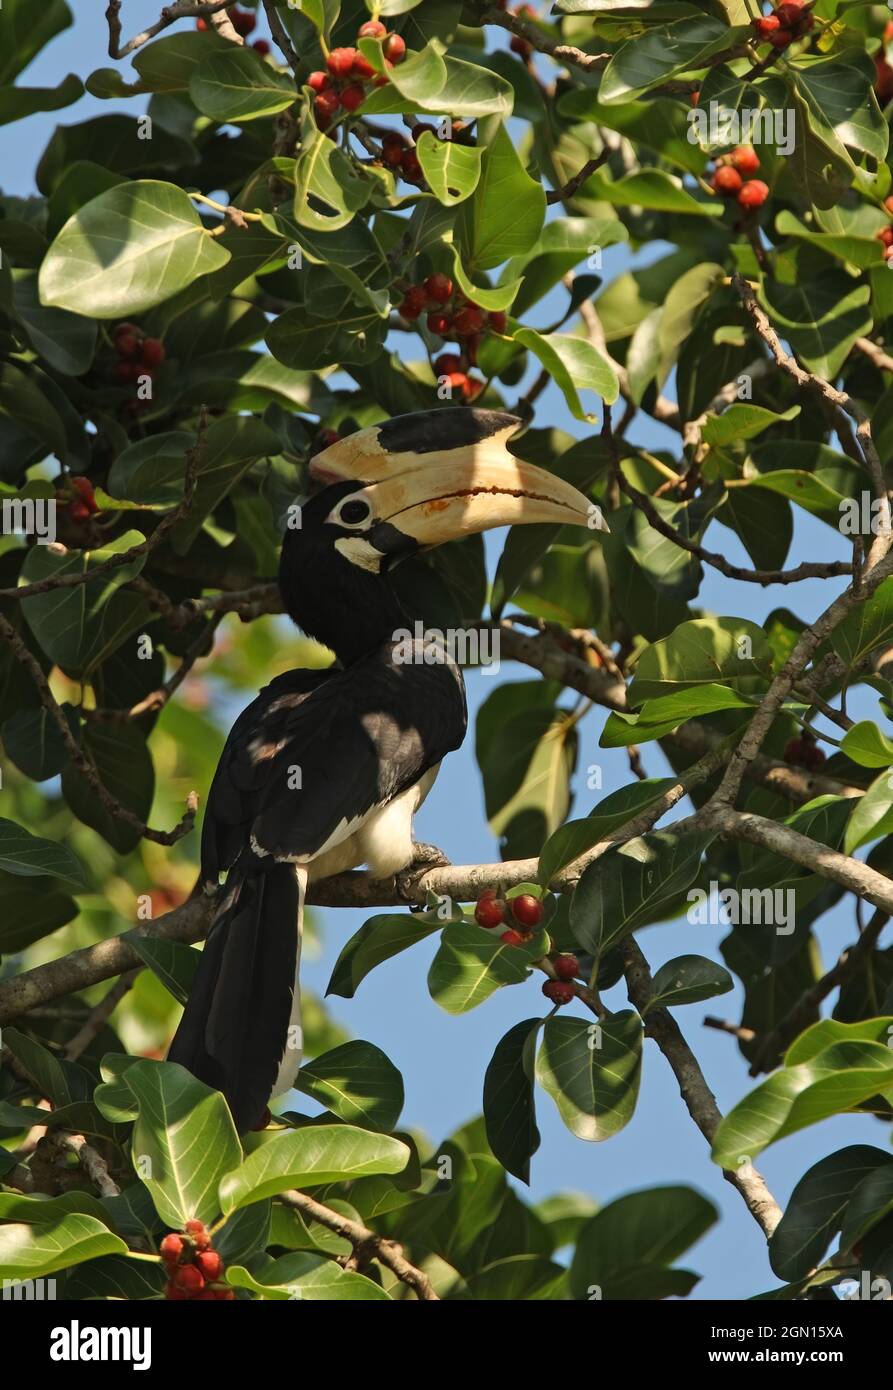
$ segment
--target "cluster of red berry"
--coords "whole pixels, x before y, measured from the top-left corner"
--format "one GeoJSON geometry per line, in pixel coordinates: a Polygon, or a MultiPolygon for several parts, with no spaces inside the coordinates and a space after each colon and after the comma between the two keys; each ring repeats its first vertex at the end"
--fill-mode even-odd
{"type": "MultiPolygon", "coordinates": [[[[255,15],[248,11],[243,11],[234,6],[227,9],[227,16],[238,34],[245,39],[252,33],[256,26],[257,20],[255,15]]],[[[262,57],[270,54],[270,45],[266,40],[260,39],[253,42],[252,46],[262,57]]],[[[196,21],[196,28],[201,31],[209,31],[212,27],[208,21],[200,16],[196,21]]]]}
{"type": "Polygon", "coordinates": [[[786,763],[802,766],[813,772],[823,765],[826,760],[826,754],[817,746],[815,738],[809,731],[804,729],[800,735],[789,740],[785,747],[783,756],[786,763]]]}
{"type": "Polygon", "coordinates": [[[166,354],[163,342],[159,338],[146,337],[136,325],[128,322],[117,324],[113,332],[113,343],[118,360],[115,366],[115,376],[121,382],[135,381],[144,375],[152,376],[154,371],[164,363],[166,354]]]}
{"type": "Polygon", "coordinates": [[[739,146],[729,154],[722,156],[717,160],[711,186],[725,198],[735,197],[739,205],[746,210],[757,208],[765,202],[769,192],[768,186],[762,181],[751,177],[760,168],[760,162],[752,146],[739,146]]]}
{"type": "Polygon", "coordinates": [[[531,894],[521,894],[509,900],[498,898],[496,889],[488,888],[482,892],[476,904],[474,916],[480,926],[490,930],[504,923],[508,929],[501,934],[501,940],[507,944],[518,945],[530,940],[535,929],[543,919],[544,911],[542,902],[531,894]]]}
{"type": "MultiPolygon", "coordinates": [[[[889,261],[893,260],[893,223],[882,228],[875,234],[876,238],[881,242],[884,248],[884,252],[885,260],[889,261]]],[[[884,200],[884,208],[893,218],[893,194],[884,200]]]]}
{"type": "Polygon", "coordinates": [[[783,50],[813,27],[815,18],[809,11],[811,0],[784,0],[769,14],[751,21],[758,39],[770,43],[775,49],[783,50]]]}
{"type": "Polygon", "coordinates": [[[435,375],[449,384],[451,396],[455,393],[467,401],[472,401],[481,393],[484,383],[476,378],[469,376],[465,370],[463,357],[455,353],[443,353],[433,363],[435,375]]]}
{"type": "Polygon", "coordinates": [[[219,1282],[224,1270],[224,1262],[219,1254],[211,1248],[211,1241],[203,1222],[195,1219],[185,1222],[184,1234],[171,1233],[164,1237],[159,1247],[162,1260],[169,1274],[164,1296],[169,1300],[230,1301],[235,1298],[234,1289],[219,1282]]]}
{"type": "MultiPolygon", "coordinates": [[[[327,71],[318,70],[310,73],[307,83],[315,93],[314,108],[318,127],[326,130],[341,108],[349,112],[356,111],[364,102],[366,95],[366,83],[370,78],[374,87],[385,85],[388,80],[386,76],[378,74],[363,54],[353,46],[331,49],[326,58],[327,71]]],[[[361,25],[358,31],[358,37],[381,39],[385,64],[390,67],[404,60],[407,45],[400,35],[389,32],[380,20],[370,20],[361,25]]]]}
{"type": "Polygon", "coordinates": [[[575,981],[580,971],[579,961],[575,955],[568,953],[560,953],[551,957],[551,966],[555,973],[556,978],[545,981],[542,986],[542,992],[552,1002],[558,1005],[570,1003],[576,997],[575,981]]]}
{"type": "Polygon", "coordinates": [[[472,302],[456,288],[451,278],[439,271],[428,276],[421,284],[410,286],[397,310],[405,320],[414,321],[427,310],[426,324],[430,332],[444,339],[454,339],[461,342],[471,365],[475,365],[481,337],[488,330],[504,334],[507,324],[507,314],[501,311],[488,312],[472,302]]]}

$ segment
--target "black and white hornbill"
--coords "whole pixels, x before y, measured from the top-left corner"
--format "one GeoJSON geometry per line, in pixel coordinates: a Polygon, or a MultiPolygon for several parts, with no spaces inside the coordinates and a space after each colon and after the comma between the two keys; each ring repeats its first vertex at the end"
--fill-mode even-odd
{"type": "Polygon", "coordinates": [[[450,658],[432,665],[395,638],[408,624],[387,573],[402,557],[472,533],[519,523],[603,524],[585,496],[560,479],[511,456],[505,444],[520,422],[504,412],[447,408],[400,417],[340,440],[315,457],[310,471],[325,486],[300,509],[300,527],[286,531],[278,577],[285,608],[297,625],[336,653],[337,664],[325,670],[295,669],[272,680],[238,718],[228,737],[209,793],[202,835],[202,878],[207,892],[220,892],[220,902],[169,1057],[226,1095],[240,1131],[258,1123],[270,1098],[293,1086],[302,1056],[299,967],[302,906],[308,881],[365,864],[376,879],[395,875],[413,861],[412,816],[431,788],[443,756],[461,745],[467,725],[463,674],[450,658]]]}

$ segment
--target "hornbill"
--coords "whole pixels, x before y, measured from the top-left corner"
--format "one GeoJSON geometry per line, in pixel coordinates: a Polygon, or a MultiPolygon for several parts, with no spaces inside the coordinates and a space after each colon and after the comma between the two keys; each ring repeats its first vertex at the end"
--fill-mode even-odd
{"type": "Polygon", "coordinates": [[[276,677],[240,715],[229,734],[210,789],[202,832],[201,869],[205,891],[219,896],[215,917],[169,1057],[226,1096],[240,1132],[260,1122],[270,1097],[292,1088],[302,1056],[299,967],[302,908],[308,881],[364,864],[375,879],[389,878],[413,861],[412,816],[433,785],[442,758],[463,742],[467,721],[463,674],[444,650],[442,661],[424,660],[424,644],[395,639],[409,621],[389,581],[390,570],[401,559],[455,538],[514,523],[553,523],[604,526],[597,508],[565,481],[510,455],[505,444],[521,422],[506,413],[466,408],[447,408],[399,417],[341,439],[314,457],[310,471],[323,486],[298,512],[300,525],[285,533],[278,578],[285,608],[298,627],[333,650],[338,662],[328,669],[295,669],[276,677]]]}

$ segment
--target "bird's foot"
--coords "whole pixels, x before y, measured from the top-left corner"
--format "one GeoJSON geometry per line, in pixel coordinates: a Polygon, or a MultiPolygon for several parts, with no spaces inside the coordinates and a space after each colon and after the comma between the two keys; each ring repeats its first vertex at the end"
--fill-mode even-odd
{"type": "Polygon", "coordinates": [[[425,891],[419,884],[420,878],[431,868],[449,867],[451,861],[447,857],[438,847],[427,843],[415,842],[413,846],[413,856],[409,864],[394,876],[396,892],[405,901],[413,905],[424,905],[426,896],[425,891]]]}

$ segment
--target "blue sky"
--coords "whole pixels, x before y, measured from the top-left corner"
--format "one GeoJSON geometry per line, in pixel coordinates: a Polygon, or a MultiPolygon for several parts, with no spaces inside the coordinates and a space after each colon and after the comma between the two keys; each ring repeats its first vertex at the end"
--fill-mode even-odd
{"type": "MultiPolygon", "coordinates": [[[[587,1192],[602,1204],[631,1189],[662,1184],[688,1183],[713,1198],[723,1219],[682,1263],[704,1275],[692,1297],[735,1299],[775,1286],[759,1229],[709,1158],[706,1144],[688,1116],[669,1068],[653,1043],[646,1043],[641,1095],[632,1123],[614,1139],[595,1146],[576,1139],[564,1128],[549,1097],[538,1092],[538,1120],[543,1142],[533,1161],[532,1192],[535,1199],[564,1188],[587,1192]]],[[[404,1075],[407,1098],[404,1120],[438,1139],[479,1111],[483,1074],[496,1042],[511,1025],[542,1010],[539,979],[502,991],[474,1012],[455,1019],[442,1012],[428,996],[425,981],[436,938],[372,972],[353,1000],[331,1000],[331,1012],[357,1037],[366,1037],[384,1049],[404,1075]]],[[[454,863],[490,861],[499,856],[485,816],[471,733],[464,748],[447,760],[416,825],[417,838],[440,845],[454,863]]],[[[887,1129],[867,1117],[847,1117],[810,1129],[771,1148],[758,1165],[782,1206],[803,1170],[845,1143],[887,1143],[887,1129]]],[[[64,111],[0,127],[0,186],[5,193],[33,193],[33,169],[56,124],[72,124],[113,110],[139,111],[139,103],[103,102],[87,97],[64,111]]],[[[733,1038],[702,1028],[704,1013],[738,1017],[740,992],[675,1012],[724,1111],[752,1087],[733,1038]]],[[[813,581],[784,589],[737,584],[709,570],[698,601],[702,608],[760,623],[775,606],[789,606],[805,621],[812,619],[830,602],[829,585],[813,581]]],[[[74,28],[55,39],[18,81],[28,85],[55,85],[70,70],[82,75],[108,65],[103,0],[79,0],[74,28]]],[[[595,709],[582,721],[579,765],[601,764],[603,791],[590,794],[580,771],[576,776],[574,814],[584,814],[596,800],[630,781],[625,754],[597,748],[606,713],[595,709]]],[[[672,957],[692,951],[716,957],[724,930],[677,921],[640,932],[639,940],[654,969],[672,957]]],[[[305,977],[311,988],[322,994],[340,947],[364,920],[365,913],[326,910],[322,956],[306,962],[305,977]]],[[[850,558],[844,539],[799,511],[790,560],[850,558]]],[[[831,964],[856,933],[851,900],[823,917],[817,931],[825,964],[831,964]]],[[[581,438],[585,427],[571,418],[558,391],[551,386],[538,403],[536,423],[558,426],[581,438]]],[[[129,35],[158,17],[158,0],[124,0],[125,33],[129,35]]],[[[750,563],[733,533],[715,523],[706,542],[736,564],[750,563]]],[[[631,436],[645,447],[675,446],[679,438],[643,417],[631,436]]],[[[493,686],[493,679],[472,671],[467,678],[470,720],[493,686]]],[[[632,262],[628,248],[612,248],[605,254],[603,276],[607,282],[632,262]]],[[[876,696],[861,690],[849,702],[852,717],[878,717],[876,696]]],[[[643,750],[648,775],[663,776],[670,770],[655,743],[643,750]]],[[[535,675],[525,667],[506,667],[497,679],[527,680],[535,675]]],[[[492,573],[504,537],[497,533],[487,538],[492,573]]],[[[627,1004],[621,987],[607,995],[608,1006],[619,1010],[627,1004]]],[[[660,251],[651,245],[633,264],[656,258],[660,251]]],[[[532,314],[537,323],[548,322],[548,305],[532,314]]]]}

